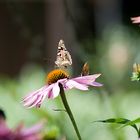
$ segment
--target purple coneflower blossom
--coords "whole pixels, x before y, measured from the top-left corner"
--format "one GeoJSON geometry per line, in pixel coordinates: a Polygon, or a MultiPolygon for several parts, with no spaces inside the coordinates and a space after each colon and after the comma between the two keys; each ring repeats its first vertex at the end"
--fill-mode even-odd
{"type": "Polygon", "coordinates": [[[43,122],[41,122],[29,128],[25,128],[23,125],[23,123],[20,123],[15,130],[9,128],[6,123],[6,118],[3,110],[0,109],[0,140],[41,140],[41,136],[40,138],[39,133],[42,130],[43,126],[43,122]]]}
{"type": "Polygon", "coordinates": [[[15,129],[14,134],[15,140],[41,140],[41,138],[39,134],[39,132],[42,130],[43,126],[43,122],[42,124],[41,122],[37,124],[32,126],[33,127],[27,128],[25,128],[23,124],[24,123],[19,124],[17,128],[15,129]]]}
{"type": "Polygon", "coordinates": [[[134,23],[140,23],[140,16],[136,17],[132,17],[131,19],[133,24],[134,23]]]}
{"type": "Polygon", "coordinates": [[[9,129],[6,123],[6,119],[5,121],[6,118],[4,113],[3,110],[0,109],[0,140],[12,140],[12,130],[11,132],[10,127],[9,129]]]}
{"type": "Polygon", "coordinates": [[[24,101],[22,101],[24,105],[25,106],[29,108],[34,107],[40,107],[45,98],[49,99],[53,99],[57,97],[59,95],[60,89],[59,84],[62,84],[64,89],[64,90],[68,90],[74,88],[81,90],[88,90],[89,85],[90,86],[94,86],[99,87],[103,85],[94,81],[102,74],[97,74],[85,76],[76,77],[76,78],[69,79],[69,75],[63,70],[59,69],[55,69],[48,74],[47,79],[47,84],[41,88],[31,93],[22,100],[24,101]]]}

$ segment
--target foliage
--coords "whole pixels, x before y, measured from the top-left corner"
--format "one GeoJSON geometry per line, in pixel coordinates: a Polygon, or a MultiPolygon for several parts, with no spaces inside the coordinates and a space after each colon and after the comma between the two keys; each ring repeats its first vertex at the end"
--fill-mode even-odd
{"type": "Polygon", "coordinates": [[[124,124],[120,127],[122,128],[128,126],[129,126],[133,127],[136,131],[139,139],[140,136],[140,129],[137,127],[136,123],[140,123],[140,118],[138,118],[134,120],[131,120],[133,121],[123,118],[110,118],[110,119],[95,121],[96,122],[110,123],[120,124],[124,124]]]}

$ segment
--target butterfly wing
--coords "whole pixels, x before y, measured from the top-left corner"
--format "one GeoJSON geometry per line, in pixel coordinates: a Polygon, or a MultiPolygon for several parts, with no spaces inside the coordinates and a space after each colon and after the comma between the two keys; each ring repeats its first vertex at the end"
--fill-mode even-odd
{"type": "Polygon", "coordinates": [[[64,41],[62,40],[60,40],[58,45],[57,56],[55,63],[57,67],[62,68],[66,68],[71,65],[72,65],[72,61],[70,53],[68,52],[64,44],[64,41]]]}

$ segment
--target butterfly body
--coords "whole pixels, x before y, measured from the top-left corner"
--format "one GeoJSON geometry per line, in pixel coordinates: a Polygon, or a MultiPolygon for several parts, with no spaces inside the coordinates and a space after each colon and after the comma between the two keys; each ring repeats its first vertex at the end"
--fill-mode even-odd
{"type": "Polygon", "coordinates": [[[66,68],[71,65],[72,65],[72,61],[70,53],[68,52],[64,44],[64,41],[62,40],[60,40],[58,45],[57,56],[55,63],[58,68],[66,68]]]}

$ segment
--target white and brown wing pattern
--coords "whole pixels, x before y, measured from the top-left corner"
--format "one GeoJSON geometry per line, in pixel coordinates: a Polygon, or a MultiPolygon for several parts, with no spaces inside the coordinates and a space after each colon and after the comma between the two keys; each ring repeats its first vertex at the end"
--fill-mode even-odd
{"type": "Polygon", "coordinates": [[[64,44],[64,41],[62,40],[60,40],[58,45],[57,56],[55,63],[57,67],[62,68],[66,68],[71,65],[72,65],[72,61],[70,53],[68,52],[64,44]]]}

